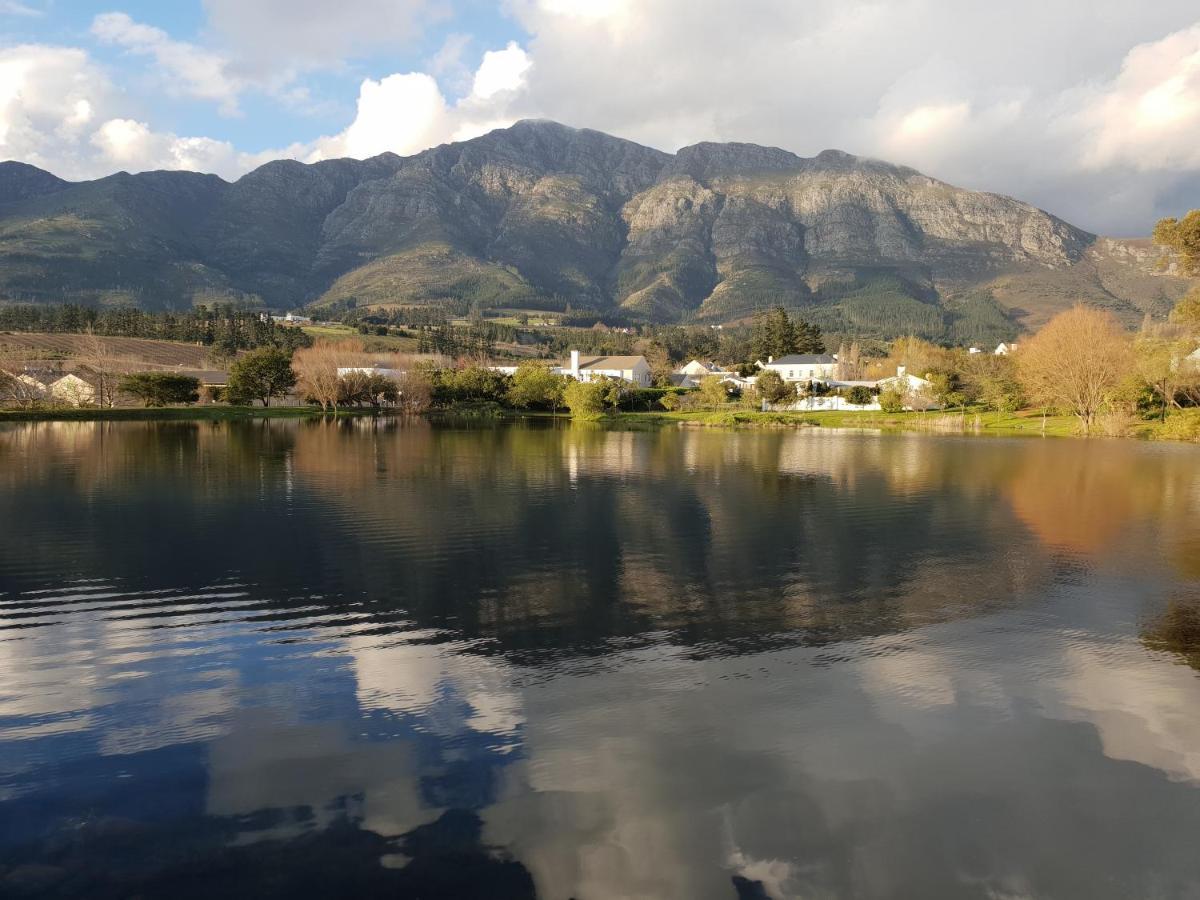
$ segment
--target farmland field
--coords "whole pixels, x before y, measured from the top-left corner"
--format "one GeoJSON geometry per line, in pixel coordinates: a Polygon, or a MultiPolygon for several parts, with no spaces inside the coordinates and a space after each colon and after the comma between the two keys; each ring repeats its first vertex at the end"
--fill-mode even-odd
{"type": "Polygon", "coordinates": [[[19,353],[39,360],[66,359],[90,355],[92,351],[92,340],[98,340],[115,359],[139,362],[158,367],[175,367],[200,369],[213,367],[213,347],[170,341],[123,337],[91,336],[78,334],[0,333],[0,353],[19,353]]]}

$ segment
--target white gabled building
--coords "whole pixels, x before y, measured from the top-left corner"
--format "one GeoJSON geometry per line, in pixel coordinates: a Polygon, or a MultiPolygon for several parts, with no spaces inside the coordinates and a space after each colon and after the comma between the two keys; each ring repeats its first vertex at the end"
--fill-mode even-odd
{"type": "Polygon", "coordinates": [[[566,375],[583,382],[606,378],[618,379],[645,387],[651,384],[651,374],[649,365],[643,356],[582,356],[578,350],[571,350],[569,359],[551,370],[556,374],[566,375]]]}
{"type": "Polygon", "coordinates": [[[378,375],[395,380],[400,378],[406,374],[405,370],[391,368],[371,366],[353,366],[349,367],[338,367],[337,372],[339,378],[344,378],[348,375],[353,374],[378,375]]]}
{"type": "Polygon", "coordinates": [[[837,368],[837,360],[834,355],[824,354],[791,354],[777,359],[770,357],[766,363],[758,363],[761,369],[777,372],[785,382],[795,382],[817,380],[824,381],[833,378],[837,368]]]}
{"type": "Polygon", "coordinates": [[[1004,356],[1009,355],[1017,350],[1019,345],[1016,343],[1001,342],[996,348],[993,355],[1004,356]]]}
{"type": "Polygon", "coordinates": [[[46,391],[48,397],[61,403],[75,407],[88,406],[96,401],[96,389],[91,383],[75,374],[67,374],[49,384],[46,391]]]}
{"type": "Polygon", "coordinates": [[[737,377],[735,373],[724,370],[715,364],[711,362],[694,359],[685,365],[675,370],[671,377],[671,381],[674,386],[688,388],[696,388],[704,378],[715,376],[727,380],[737,377]]]}

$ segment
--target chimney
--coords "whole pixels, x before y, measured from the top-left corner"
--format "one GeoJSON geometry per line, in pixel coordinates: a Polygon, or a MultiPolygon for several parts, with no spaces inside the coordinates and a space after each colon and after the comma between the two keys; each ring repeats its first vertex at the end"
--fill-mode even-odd
{"type": "Polygon", "coordinates": [[[774,360],[774,356],[768,356],[768,365],[772,364],[774,360]]]}
{"type": "Polygon", "coordinates": [[[570,350],[570,374],[573,378],[578,379],[580,371],[580,352],[577,350],[570,350]]]}
{"type": "Polygon", "coordinates": [[[904,377],[906,374],[906,366],[902,365],[897,365],[897,377],[904,377]]]}

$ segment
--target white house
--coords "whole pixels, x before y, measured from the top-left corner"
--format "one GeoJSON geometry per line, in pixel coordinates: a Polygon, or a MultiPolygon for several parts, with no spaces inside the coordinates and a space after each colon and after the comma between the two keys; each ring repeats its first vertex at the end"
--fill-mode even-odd
{"type": "Polygon", "coordinates": [[[577,380],[586,382],[604,378],[615,378],[642,386],[649,386],[651,382],[651,374],[649,365],[643,356],[582,356],[578,350],[571,350],[570,359],[552,370],[555,374],[567,375],[577,380]]]}
{"type": "Polygon", "coordinates": [[[675,370],[671,377],[672,384],[679,387],[693,388],[698,386],[703,378],[717,376],[725,380],[737,376],[733,373],[723,370],[714,363],[694,359],[685,365],[675,370]]]}
{"type": "Polygon", "coordinates": [[[932,388],[932,383],[927,379],[907,373],[905,366],[897,366],[897,375],[878,380],[874,385],[881,390],[897,390],[902,393],[929,392],[932,388]]]}
{"type": "Polygon", "coordinates": [[[40,398],[45,397],[48,389],[47,384],[40,380],[28,374],[16,375],[15,380],[23,386],[22,391],[30,396],[40,398]]]}
{"type": "Polygon", "coordinates": [[[96,391],[94,386],[87,381],[75,374],[67,374],[49,384],[46,390],[47,396],[52,399],[68,405],[78,407],[92,404],[96,398],[96,391]]]}
{"type": "Polygon", "coordinates": [[[933,401],[931,381],[907,373],[905,366],[898,366],[896,375],[875,381],[839,381],[830,379],[823,382],[834,390],[856,387],[865,387],[872,390],[873,396],[868,404],[855,404],[837,393],[804,396],[783,406],[777,405],[770,407],[764,403],[763,409],[816,411],[831,410],[858,411],[879,411],[881,407],[878,398],[878,392],[893,390],[902,394],[905,399],[905,407],[909,409],[928,409],[939,408],[933,401]]]}
{"type": "Polygon", "coordinates": [[[762,369],[777,372],[785,382],[794,382],[816,380],[827,380],[833,377],[837,366],[836,356],[827,354],[791,354],[777,359],[771,358],[764,364],[759,364],[762,369]]]}
{"type": "Polygon", "coordinates": [[[1001,342],[996,348],[993,355],[1004,356],[1009,355],[1017,350],[1019,345],[1016,343],[1001,342]]]}
{"type": "Polygon", "coordinates": [[[339,378],[344,378],[348,375],[353,374],[378,375],[395,380],[400,378],[406,374],[404,370],[383,367],[369,366],[353,366],[349,367],[338,367],[337,372],[339,378]]]}

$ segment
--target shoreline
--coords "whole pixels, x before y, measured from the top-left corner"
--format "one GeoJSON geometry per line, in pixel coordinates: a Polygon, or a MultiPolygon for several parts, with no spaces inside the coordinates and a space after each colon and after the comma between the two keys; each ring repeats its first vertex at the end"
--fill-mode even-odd
{"type": "MultiPolygon", "coordinates": [[[[683,411],[617,411],[590,421],[602,424],[747,429],[788,428],[833,428],[951,435],[1083,438],[1074,415],[1047,415],[1044,427],[1041,413],[1026,411],[1011,413],[978,410],[965,413],[932,411],[895,413],[820,411],[765,412],[749,409],[683,411]]],[[[201,406],[99,409],[0,410],[0,423],[95,421],[240,421],[256,419],[307,419],[403,415],[394,409],[346,408],[324,413],[319,407],[249,407],[201,406]]],[[[1200,442],[1200,409],[1174,412],[1166,422],[1138,420],[1129,423],[1124,434],[1115,435],[1096,430],[1090,437],[1187,443],[1200,442]]],[[[568,412],[523,411],[494,408],[482,413],[476,404],[463,407],[431,410],[422,415],[430,420],[496,421],[520,419],[573,421],[568,412]]]]}
{"type": "Polygon", "coordinates": [[[181,407],[168,406],[143,408],[134,407],[107,409],[88,408],[21,410],[0,410],[0,424],[8,422],[129,421],[231,421],[268,418],[289,419],[375,415],[380,410],[368,409],[339,409],[334,413],[324,412],[318,407],[241,407],[219,406],[181,407]]]}

